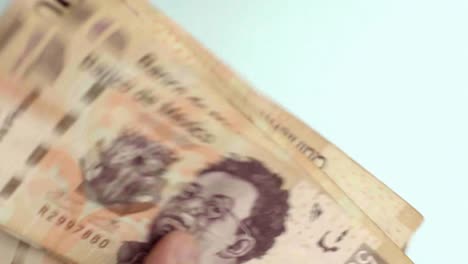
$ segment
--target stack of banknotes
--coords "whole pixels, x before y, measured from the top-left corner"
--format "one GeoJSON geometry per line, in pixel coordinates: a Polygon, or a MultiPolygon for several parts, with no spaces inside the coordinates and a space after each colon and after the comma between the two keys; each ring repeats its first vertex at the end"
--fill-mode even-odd
{"type": "Polygon", "coordinates": [[[141,263],[154,244],[166,234],[177,229],[192,233],[200,245],[202,264],[272,264],[295,263],[392,264],[412,263],[403,250],[423,217],[410,205],[322,136],[242,80],[176,24],[145,0],[13,0],[0,17],[0,226],[3,232],[0,237],[1,263],[28,264],[71,263],[134,264],[141,263]]]}

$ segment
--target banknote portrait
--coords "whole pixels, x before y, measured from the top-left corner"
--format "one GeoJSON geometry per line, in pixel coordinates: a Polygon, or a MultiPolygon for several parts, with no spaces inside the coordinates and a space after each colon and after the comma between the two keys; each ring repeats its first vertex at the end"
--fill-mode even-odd
{"type": "Polygon", "coordinates": [[[252,159],[246,160],[240,160],[228,158],[201,171],[195,181],[187,185],[165,205],[152,224],[148,241],[147,243],[127,242],[120,247],[118,259],[118,264],[133,264],[140,263],[154,244],[166,234],[174,230],[184,230],[193,234],[199,243],[202,250],[200,263],[209,264],[240,264],[256,258],[261,258],[274,245],[276,237],[282,234],[285,230],[285,222],[289,208],[288,201],[289,192],[282,188],[282,179],[277,175],[269,171],[261,162],[252,159]]]}
{"type": "Polygon", "coordinates": [[[158,142],[153,141],[140,134],[126,131],[121,134],[108,144],[100,142],[84,157],[81,160],[81,166],[84,180],[82,186],[83,193],[89,198],[111,209],[124,214],[132,213],[148,209],[152,207],[159,201],[161,192],[165,184],[165,181],[162,176],[169,166],[174,163],[177,159],[173,151],[158,142]]]}

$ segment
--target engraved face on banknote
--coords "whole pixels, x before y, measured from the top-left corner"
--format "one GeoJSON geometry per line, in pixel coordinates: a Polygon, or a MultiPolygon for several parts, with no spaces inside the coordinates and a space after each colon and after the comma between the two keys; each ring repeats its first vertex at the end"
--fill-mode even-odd
{"type": "Polygon", "coordinates": [[[289,207],[288,202],[289,192],[282,189],[282,179],[277,175],[269,171],[261,162],[252,159],[246,160],[240,160],[228,158],[201,171],[196,181],[185,186],[181,192],[171,199],[153,222],[148,243],[127,242],[120,248],[118,258],[120,264],[139,264],[154,244],[166,234],[176,229],[188,231],[196,237],[202,250],[201,263],[208,264],[237,264],[244,263],[252,259],[262,257],[275,244],[275,238],[285,231],[285,223],[289,207]]]}
{"type": "Polygon", "coordinates": [[[123,214],[147,209],[159,201],[162,189],[166,183],[162,176],[169,166],[176,161],[176,157],[173,151],[158,142],[151,141],[144,136],[133,132],[124,132],[106,146],[104,142],[98,142],[95,147],[86,156],[81,159],[81,165],[84,177],[83,190],[86,196],[99,203],[112,209],[118,208],[123,214]]]}

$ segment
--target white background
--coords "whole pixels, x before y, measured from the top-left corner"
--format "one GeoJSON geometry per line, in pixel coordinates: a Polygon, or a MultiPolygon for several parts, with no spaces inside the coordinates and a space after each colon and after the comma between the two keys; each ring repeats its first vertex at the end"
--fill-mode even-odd
{"type": "Polygon", "coordinates": [[[467,156],[468,70],[468,0],[355,0],[351,1],[337,0],[154,0],[155,3],[256,87],[270,95],[337,145],[417,208],[425,217],[425,222],[412,241],[408,253],[415,263],[468,263],[465,255],[468,236],[468,189],[467,156]]]}

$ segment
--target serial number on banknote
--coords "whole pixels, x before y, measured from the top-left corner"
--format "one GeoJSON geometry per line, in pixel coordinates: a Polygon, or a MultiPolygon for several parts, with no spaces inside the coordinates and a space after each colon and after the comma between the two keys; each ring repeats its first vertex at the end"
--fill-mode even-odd
{"type": "Polygon", "coordinates": [[[45,205],[38,211],[38,215],[42,218],[60,228],[61,227],[65,231],[77,236],[82,240],[88,241],[92,245],[94,245],[100,248],[106,248],[110,244],[110,240],[103,235],[97,233],[90,227],[83,223],[75,221],[65,214],[60,212],[60,210],[56,209],[51,209],[51,206],[45,205]]]}

